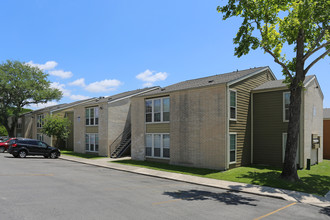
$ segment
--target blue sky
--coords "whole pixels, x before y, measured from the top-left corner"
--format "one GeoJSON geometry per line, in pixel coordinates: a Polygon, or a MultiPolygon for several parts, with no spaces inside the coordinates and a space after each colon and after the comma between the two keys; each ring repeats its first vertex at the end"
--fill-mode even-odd
{"type": "MultiPolygon", "coordinates": [[[[137,1],[129,0],[69,0],[31,0],[27,1],[9,0],[0,1],[0,18],[1,24],[0,47],[0,61],[3,62],[8,59],[22,61],[38,66],[48,73],[53,86],[61,89],[64,95],[59,103],[66,103],[90,97],[107,96],[126,91],[154,85],[165,86],[181,81],[255,67],[264,66],[269,66],[278,79],[283,79],[280,66],[274,62],[270,55],[264,54],[262,50],[251,51],[248,55],[238,58],[234,56],[234,50],[233,39],[241,23],[241,19],[231,19],[223,22],[221,14],[217,13],[216,7],[225,2],[220,0],[197,1],[193,0],[168,0],[164,1],[141,0],[137,1]]],[[[324,94],[324,107],[330,107],[330,89],[327,85],[330,79],[329,70],[329,58],[328,57],[315,64],[308,74],[316,74],[324,94]]]]}

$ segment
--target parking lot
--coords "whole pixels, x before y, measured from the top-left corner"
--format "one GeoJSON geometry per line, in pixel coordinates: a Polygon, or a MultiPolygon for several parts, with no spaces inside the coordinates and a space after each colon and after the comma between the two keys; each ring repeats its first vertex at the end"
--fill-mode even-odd
{"type": "Polygon", "coordinates": [[[0,181],[2,186],[0,190],[0,219],[116,219],[330,219],[330,209],[322,208],[271,198],[229,191],[168,180],[140,175],[56,159],[46,159],[42,157],[13,158],[10,154],[0,153],[0,181]]]}

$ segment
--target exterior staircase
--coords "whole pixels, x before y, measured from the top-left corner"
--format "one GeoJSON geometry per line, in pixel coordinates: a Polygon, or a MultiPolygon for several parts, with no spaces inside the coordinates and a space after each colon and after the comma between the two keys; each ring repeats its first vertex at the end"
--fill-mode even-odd
{"type": "Polygon", "coordinates": [[[129,126],[122,132],[110,146],[109,148],[111,149],[115,149],[111,152],[110,157],[113,158],[118,158],[120,157],[130,149],[131,145],[131,126],[129,126]]]}

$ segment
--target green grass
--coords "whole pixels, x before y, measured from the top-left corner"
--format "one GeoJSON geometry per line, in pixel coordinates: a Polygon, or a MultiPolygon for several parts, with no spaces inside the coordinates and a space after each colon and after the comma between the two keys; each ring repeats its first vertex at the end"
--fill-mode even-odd
{"type": "Polygon", "coordinates": [[[88,159],[95,159],[106,158],[101,156],[90,154],[78,153],[71,151],[65,151],[61,150],[61,154],[72,156],[77,157],[88,159]]]}
{"type": "Polygon", "coordinates": [[[250,166],[237,168],[222,172],[215,170],[178,166],[161,163],[145,161],[123,160],[118,161],[112,161],[113,163],[117,163],[142,167],[158,170],[185,174],[215,179],[259,185],[298,191],[324,196],[330,189],[330,160],[325,160],[317,165],[312,166],[310,170],[298,170],[298,174],[300,178],[300,182],[293,183],[285,181],[279,178],[281,172],[280,168],[265,166],[250,166]]]}

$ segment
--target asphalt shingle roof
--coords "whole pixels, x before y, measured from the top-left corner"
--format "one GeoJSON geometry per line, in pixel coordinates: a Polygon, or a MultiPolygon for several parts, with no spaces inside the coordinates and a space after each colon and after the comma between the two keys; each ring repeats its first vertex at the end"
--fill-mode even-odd
{"type": "MultiPolygon", "coordinates": [[[[258,87],[254,88],[253,91],[264,90],[268,89],[281,88],[287,88],[287,85],[282,82],[285,80],[275,80],[273,81],[269,81],[263,84],[258,87]]],[[[315,76],[314,75],[310,75],[305,77],[304,84],[305,84],[311,79],[315,76]]]]}
{"type": "Polygon", "coordinates": [[[215,75],[201,78],[189,80],[181,82],[165,87],[161,89],[149,92],[142,95],[140,96],[150,95],[154,95],[171,92],[181,90],[189,89],[207,86],[231,82],[251,74],[255,73],[259,71],[268,69],[268,67],[256,67],[258,68],[253,68],[245,70],[237,71],[232,72],[223,74],[215,75]]]}
{"type": "Polygon", "coordinates": [[[330,119],[330,108],[327,108],[323,109],[323,118],[326,119],[330,119]]]}
{"type": "MultiPolygon", "coordinates": [[[[81,100],[69,103],[60,104],[47,107],[39,109],[32,111],[33,112],[52,111],[54,111],[58,109],[62,109],[73,106],[78,105],[81,103],[86,102],[96,101],[100,102],[105,101],[112,101],[139,93],[144,91],[149,90],[153,88],[160,88],[156,86],[154,87],[139,89],[134,90],[121,93],[110,96],[102,97],[97,97],[81,100]]],[[[32,112],[28,112],[27,114],[31,113],[32,112]]]]}

